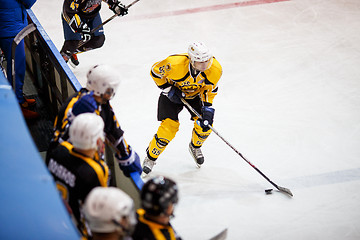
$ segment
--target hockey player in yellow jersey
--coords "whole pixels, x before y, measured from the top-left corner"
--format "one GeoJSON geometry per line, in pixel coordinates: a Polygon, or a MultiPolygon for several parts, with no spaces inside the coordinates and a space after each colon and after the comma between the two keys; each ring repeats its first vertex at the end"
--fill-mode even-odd
{"type": "Polygon", "coordinates": [[[198,168],[204,161],[204,157],[200,148],[211,132],[208,124],[212,125],[215,110],[212,106],[214,97],[216,96],[218,88],[218,82],[222,74],[222,67],[212,54],[206,45],[200,42],[194,42],[189,45],[188,53],[172,55],[163,60],[156,63],[152,66],[151,75],[157,86],[162,90],[158,102],[158,111],[157,115],[158,119],[161,123],[156,133],[152,139],[146,151],[147,155],[143,163],[143,171],[146,175],[151,171],[159,155],[164,151],[166,147],[175,136],[179,128],[179,122],[178,115],[184,107],[181,98],[184,98],[197,112],[201,112],[202,120],[189,111],[194,122],[194,126],[192,132],[192,137],[189,146],[189,150],[198,168]]]}

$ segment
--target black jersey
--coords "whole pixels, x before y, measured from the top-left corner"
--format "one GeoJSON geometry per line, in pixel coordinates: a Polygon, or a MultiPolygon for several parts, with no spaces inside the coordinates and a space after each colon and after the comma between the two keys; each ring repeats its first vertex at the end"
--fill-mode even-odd
{"type": "Polygon", "coordinates": [[[77,32],[78,28],[82,22],[86,22],[95,17],[99,12],[101,8],[101,5],[102,1],[106,2],[110,6],[114,5],[114,0],[64,0],[63,7],[63,14],[62,12],[63,17],[73,30],[75,32],[77,32]]]}
{"type": "Polygon", "coordinates": [[[63,198],[68,204],[77,222],[79,230],[83,233],[84,231],[84,220],[81,215],[80,208],[86,197],[91,190],[96,187],[99,186],[107,187],[109,179],[109,169],[105,162],[101,160],[95,160],[75,151],[70,143],[65,141],[58,145],[46,158],[46,164],[56,183],[56,185],[63,198]]]}
{"type": "Polygon", "coordinates": [[[145,210],[143,209],[138,209],[137,212],[138,221],[135,228],[134,232],[132,236],[133,240],[181,240],[181,239],[176,233],[170,224],[165,225],[152,221],[144,216],[145,214],[145,210]]]}
{"type": "Polygon", "coordinates": [[[54,124],[54,134],[53,141],[58,142],[67,141],[69,137],[68,134],[69,127],[70,123],[70,114],[74,104],[79,100],[81,96],[87,93],[86,89],[83,88],[78,92],[74,94],[67,99],[65,101],[60,108],[58,114],[55,119],[54,124]]]}
{"type": "MultiPolygon", "coordinates": [[[[98,109],[94,112],[101,116],[104,122],[104,129],[105,135],[110,144],[115,148],[120,157],[127,157],[130,153],[130,148],[123,136],[124,132],[121,127],[108,100],[105,104],[98,104],[98,109]]],[[[49,148],[48,152],[55,146],[60,142],[69,140],[68,130],[70,123],[69,118],[71,109],[76,102],[84,95],[88,93],[88,91],[86,88],[82,88],[79,92],[74,94],[67,99],[62,106],[59,111],[58,115],[55,120],[54,125],[54,135],[53,142],[49,148]]]]}

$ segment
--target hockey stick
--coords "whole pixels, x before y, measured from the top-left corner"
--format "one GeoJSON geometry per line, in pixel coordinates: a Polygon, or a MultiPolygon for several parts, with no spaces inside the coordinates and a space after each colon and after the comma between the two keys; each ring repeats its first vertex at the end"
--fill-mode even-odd
{"type": "Polygon", "coordinates": [[[226,228],[219,233],[210,239],[208,240],[225,240],[227,237],[227,233],[228,229],[226,228]]]}
{"type": "MultiPolygon", "coordinates": [[[[279,186],[273,182],[263,173],[254,165],[248,160],[234,147],[226,140],[222,137],[216,129],[210,125],[207,126],[222,140],[232,149],[244,160],[251,166],[262,176],[276,188],[281,192],[285,193],[292,197],[293,195],[291,191],[289,189],[279,186]]],[[[194,109],[192,107],[185,99],[181,98],[180,97],[181,100],[187,107],[192,112],[200,119],[202,119],[201,115],[194,109]]]]}
{"type": "MultiPolygon", "coordinates": [[[[117,14],[115,14],[109,18],[99,25],[90,31],[90,34],[94,34],[94,33],[106,24],[112,20],[116,17],[120,15],[117,14]]],[[[77,48],[79,48],[88,42],[90,40],[85,41],[81,40],[80,41],[77,48]]],[[[140,0],[136,0],[134,1],[125,7],[127,9],[129,8],[140,0]]]]}
{"type": "Polygon", "coordinates": [[[16,48],[23,39],[29,34],[35,30],[36,30],[36,27],[33,22],[22,29],[15,37],[12,44],[11,61],[12,75],[13,89],[15,92],[15,84],[16,86],[15,80],[16,76],[15,75],[15,54],[16,48]]]}

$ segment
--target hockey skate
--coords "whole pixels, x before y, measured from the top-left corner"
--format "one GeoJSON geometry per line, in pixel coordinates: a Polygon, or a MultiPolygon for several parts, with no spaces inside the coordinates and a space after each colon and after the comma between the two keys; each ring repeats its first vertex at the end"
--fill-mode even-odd
{"type": "Polygon", "coordinates": [[[143,168],[143,172],[146,174],[149,174],[152,170],[153,166],[157,163],[154,161],[149,159],[147,155],[146,158],[144,160],[142,168],[143,168]]]}
{"type": "Polygon", "coordinates": [[[71,52],[67,51],[65,52],[61,52],[61,54],[66,63],[68,63],[71,67],[75,68],[79,65],[79,61],[76,54],[74,52],[74,54],[69,53],[71,52]],[[70,57],[70,54],[72,55],[70,57]]]}
{"type": "Polygon", "coordinates": [[[72,54],[72,56],[70,58],[69,64],[74,68],[79,65],[79,62],[76,54],[72,54]]]}
{"type": "Polygon", "coordinates": [[[200,148],[199,146],[199,148],[195,148],[191,142],[190,141],[189,147],[189,151],[195,161],[196,164],[198,168],[200,168],[204,161],[204,157],[200,148]]]}

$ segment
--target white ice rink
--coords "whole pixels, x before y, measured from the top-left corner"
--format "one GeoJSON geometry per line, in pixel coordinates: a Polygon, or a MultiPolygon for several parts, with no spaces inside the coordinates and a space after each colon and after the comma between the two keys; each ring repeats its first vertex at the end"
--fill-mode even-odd
{"type": "MultiPolygon", "coordinates": [[[[153,172],[171,177],[179,183],[180,199],[172,223],[180,235],[186,240],[205,240],[228,227],[228,239],[235,240],[241,239],[252,240],[266,239],[279,240],[360,239],[360,0],[260,0],[256,1],[222,0],[142,0],[130,8],[127,16],[117,18],[105,25],[106,42],[102,48],[79,55],[80,65],[73,71],[83,86],[86,81],[85,74],[93,64],[103,63],[115,66],[123,77],[119,91],[112,103],[129,144],[144,158],[146,148],[159,125],[156,116],[159,91],[149,74],[152,64],[172,54],[186,52],[188,44],[195,40],[203,41],[209,46],[223,67],[223,75],[219,83],[219,91],[214,101],[215,113],[215,129],[276,184],[292,189],[293,199],[276,191],[266,196],[263,190],[274,187],[213,133],[202,148],[206,160],[201,169],[197,169],[188,151],[193,123],[189,119],[190,115],[184,110],[180,116],[180,130],[175,138],[159,158],[153,172]]],[[[38,0],[32,9],[59,50],[64,42],[60,17],[62,5],[62,0],[38,0]]],[[[102,19],[106,19],[113,14],[103,2],[102,19]]],[[[131,0],[123,1],[128,5],[131,0]]]]}

